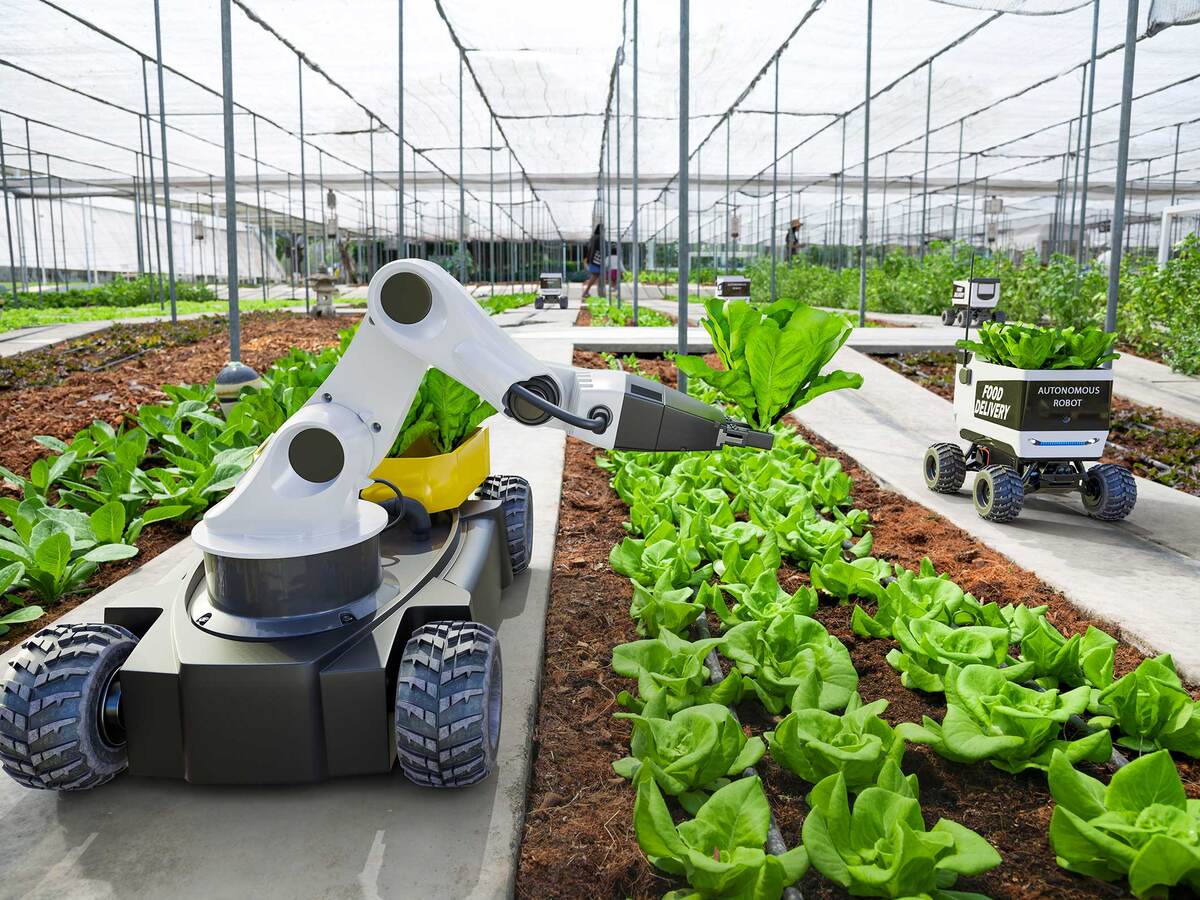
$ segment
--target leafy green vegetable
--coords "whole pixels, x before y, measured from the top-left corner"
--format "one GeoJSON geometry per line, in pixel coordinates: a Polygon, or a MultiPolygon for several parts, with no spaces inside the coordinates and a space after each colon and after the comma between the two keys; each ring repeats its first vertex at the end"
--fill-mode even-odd
{"type": "Polygon", "coordinates": [[[643,766],[666,794],[675,796],[702,790],[712,790],[724,784],[724,779],[735,777],[761,759],[766,750],[761,737],[747,738],[737,720],[727,706],[710,703],[683,709],[666,719],[619,712],[615,717],[630,719],[633,724],[630,755],[613,764],[614,770],[623,777],[633,780],[643,766]]]}
{"type": "Polygon", "coordinates": [[[1142,752],[1165,748],[1200,759],[1200,702],[1194,700],[1182,687],[1170,655],[1165,654],[1156,658],[1145,660],[1132,672],[1113,683],[1099,694],[1098,711],[1102,714],[1090,720],[1092,726],[1115,728],[1119,733],[1117,744],[1142,752]]]}
{"type": "Polygon", "coordinates": [[[671,522],[663,522],[643,539],[626,538],[610,552],[610,564],[615,571],[642,585],[657,585],[664,576],[672,587],[697,587],[712,576],[712,564],[703,564],[703,558],[693,541],[682,540],[676,527],[671,522]]]}
{"type": "Polygon", "coordinates": [[[786,706],[796,709],[815,707],[829,711],[845,708],[857,687],[858,677],[846,647],[817,621],[806,616],[794,614],[781,616],[769,622],[751,621],[735,626],[720,641],[720,651],[736,664],[745,681],[770,713],[777,714],[786,706]]]}
{"type": "Polygon", "coordinates": [[[803,823],[803,841],[813,867],[854,896],[956,898],[960,900],[977,895],[948,891],[959,875],[978,875],[1001,863],[1000,855],[976,832],[942,818],[927,832],[916,795],[915,778],[905,779],[894,762],[886,762],[879,783],[860,792],[851,809],[846,781],[840,771],[820,781],[809,794],[810,811],[803,823]]]}
{"type": "Polygon", "coordinates": [[[1074,688],[1085,684],[1101,690],[1112,684],[1116,639],[1094,626],[1089,626],[1085,634],[1066,637],[1044,618],[1039,618],[1021,642],[1021,659],[1030,662],[1032,673],[1043,687],[1057,687],[1060,683],[1074,688]]]}
{"type": "MultiPolygon", "coordinates": [[[[24,605],[22,601],[13,596],[5,595],[4,600],[17,608],[0,615],[0,635],[7,633],[13,625],[21,624],[38,619],[45,614],[42,607],[34,605],[24,605]]],[[[3,566],[0,570],[0,595],[4,595],[9,588],[20,581],[24,574],[24,566],[18,562],[3,566]]]]}
{"type": "Polygon", "coordinates": [[[623,690],[616,698],[621,705],[647,716],[666,717],[684,708],[707,703],[733,704],[741,699],[743,687],[740,672],[732,671],[718,684],[709,686],[709,672],[703,661],[706,655],[721,642],[721,638],[709,638],[690,642],[665,629],[655,638],[617,645],[613,650],[612,667],[617,674],[637,680],[637,698],[623,690]]]}
{"type": "Polygon", "coordinates": [[[810,575],[813,587],[834,597],[844,603],[855,597],[878,599],[883,593],[884,589],[880,582],[891,574],[892,568],[887,562],[870,557],[858,558],[849,563],[840,557],[840,547],[830,547],[823,562],[810,567],[810,575]]]}
{"type": "Polygon", "coordinates": [[[1029,370],[1062,369],[1095,369],[1105,362],[1120,357],[1112,351],[1117,335],[1091,326],[1077,330],[1073,327],[1059,328],[1012,323],[982,322],[978,329],[978,341],[963,339],[956,341],[956,347],[976,353],[987,361],[1000,365],[1029,370]]]}
{"type": "Polygon", "coordinates": [[[1127,877],[1131,891],[1136,897],[1166,897],[1167,888],[1181,886],[1200,893],[1200,800],[1188,800],[1178,772],[1167,751],[1158,751],[1132,761],[1114,773],[1108,786],[1074,769],[1065,753],[1055,753],[1049,769],[1048,783],[1056,804],[1050,824],[1050,840],[1060,867],[1110,882],[1127,877]]]}
{"type": "Polygon", "coordinates": [[[844,317],[826,313],[792,300],[780,300],[763,309],[744,301],[723,302],[713,299],[705,302],[707,314],[702,320],[725,370],[713,370],[699,357],[679,356],[676,361],[682,372],[717,389],[739,415],[758,429],[771,425],[792,410],[831,390],[861,387],[862,376],[838,370],[824,375],[818,374],[848,338],[852,329],[844,317]]]}
{"type": "Polygon", "coordinates": [[[982,665],[970,665],[962,669],[950,664],[944,677],[947,711],[941,724],[925,716],[923,726],[903,722],[897,730],[908,741],[931,745],[937,753],[955,762],[972,763],[987,760],[1003,771],[1014,773],[1030,768],[1047,770],[1055,750],[1063,751],[1071,761],[1105,762],[1111,757],[1112,743],[1108,731],[1100,730],[1073,741],[1061,740],[1062,727],[1069,717],[1083,712],[1089,700],[1089,689],[1085,686],[1061,695],[1057,690],[1041,691],[1023,687],[1008,680],[1002,670],[982,665]]]}
{"type": "Polygon", "coordinates": [[[426,374],[414,398],[412,406],[388,456],[400,456],[422,437],[428,438],[437,453],[450,453],[486,419],[496,412],[492,406],[484,401],[473,391],[437,369],[431,368],[426,374]]]}
{"type": "MultiPolygon", "coordinates": [[[[710,605],[727,628],[746,622],[755,621],[769,622],[779,617],[796,614],[809,616],[817,609],[818,597],[812,588],[802,585],[791,595],[778,584],[776,571],[761,571],[750,585],[737,583],[721,584],[714,589],[710,605]],[[731,611],[724,599],[724,593],[728,593],[738,601],[731,611]]],[[[756,555],[752,560],[760,559],[756,555]]]]}
{"type": "Polygon", "coordinates": [[[781,896],[784,888],[798,880],[808,869],[808,857],[802,846],[775,857],[764,851],[771,813],[759,777],[742,778],[717,790],[697,811],[694,818],[676,826],[654,778],[639,774],[634,811],[634,827],[640,847],[657,869],[686,878],[694,892],[672,892],[663,900],[683,900],[693,898],[738,898],[742,900],[775,900],[781,896]]]}
{"type": "Polygon", "coordinates": [[[1020,681],[1029,676],[1033,663],[1017,663],[1008,656],[1009,629],[984,626],[968,626],[954,628],[932,619],[897,619],[893,626],[893,635],[901,646],[887,653],[887,662],[901,674],[902,685],[909,688],[934,693],[944,691],[943,677],[949,666],[985,665],[997,668],[1011,663],[1000,671],[1009,681],[1020,681]]]}
{"type": "Polygon", "coordinates": [[[671,571],[663,571],[653,587],[646,587],[635,581],[633,585],[633,593],[630,614],[637,624],[638,634],[656,636],[663,630],[681,633],[702,614],[715,590],[708,582],[701,585],[698,591],[686,586],[674,589],[671,571]]]}
{"type": "Polygon", "coordinates": [[[846,712],[840,716],[818,709],[797,709],[785,717],[774,730],[766,733],[770,754],[774,760],[806,781],[815,783],[835,773],[841,773],[850,791],[856,792],[876,783],[886,762],[899,764],[904,754],[905,742],[881,716],[889,704],[884,698],[864,705],[856,692],[847,704],[846,712]]]}

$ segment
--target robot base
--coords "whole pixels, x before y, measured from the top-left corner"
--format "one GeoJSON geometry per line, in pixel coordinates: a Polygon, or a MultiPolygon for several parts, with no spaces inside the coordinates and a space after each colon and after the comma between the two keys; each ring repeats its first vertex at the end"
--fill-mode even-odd
{"type": "Polygon", "coordinates": [[[1100,463],[1086,470],[1081,459],[1028,459],[1013,456],[1008,448],[982,441],[971,443],[965,455],[956,443],[937,443],[928,448],[923,461],[925,480],[929,490],[940,493],[956,493],[963,485],[967,472],[977,472],[971,494],[977,512],[982,518],[999,522],[1013,521],[1019,514],[1025,497],[1034,493],[1079,493],[1088,515],[1104,521],[1120,521],[1131,512],[1137,500],[1136,482],[1127,468],[1109,463],[1100,463]]]}
{"type": "MultiPolygon", "coordinates": [[[[385,578],[361,616],[343,613],[342,626],[321,632],[270,640],[236,639],[208,630],[206,574],[201,562],[179,569],[176,581],[133,592],[105,607],[105,625],[52,626],[27,641],[13,671],[32,675],[77,643],[89,668],[76,707],[55,712],[59,721],[69,712],[79,747],[96,749],[46,766],[38,738],[36,686],[23,700],[8,689],[0,699],[0,747],[5,769],[27,786],[67,790],[89,788],[107,781],[124,768],[137,775],[181,778],[200,784],[312,783],[334,776],[389,772],[398,758],[409,779],[426,785],[461,786],[483,779],[493,768],[500,721],[500,657],[493,629],[499,623],[501,591],[512,581],[514,538],[528,559],[528,485],[521,479],[492,479],[507,491],[482,489],[483,498],[436,516],[426,540],[411,534],[404,524],[383,533],[379,549],[385,578]],[[453,730],[436,721],[438,711],[460,702],[453,730]],[[439,725],[457,739],[450,752],[439,742],[439,725]],[[517,504],[511,503],[514,481],[525,486],[517,504]],[[123,659],[113,663],[108,647],[118,646],[123,659]],[[28,725],[16,735],[13,713],[28,725]]],[[[62,722],[53,744],[63,744],[62,722]]]]}
{"type": "Polygon", "coordinates": [[[1003,324],[1007,319],[1006,313],[1002,310],[990,308],[952,306],[941,313],[941,321],[943,325],[962,327],[976,327],[984,321],[991,321],[1003,324]]]}

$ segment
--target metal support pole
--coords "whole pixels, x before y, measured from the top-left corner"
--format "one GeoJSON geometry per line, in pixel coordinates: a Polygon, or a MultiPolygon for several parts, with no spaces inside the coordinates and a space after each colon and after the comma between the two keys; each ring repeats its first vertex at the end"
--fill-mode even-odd
{"type": "Polygon", "coordinates": [[[215,200],[215,189],[213,176],[210,175],[208,179],[209,185],[210,207],[210,219],[213,237],[211,242],[213,265],[213,282],[215,287],[219,277],[217,250],[217,214],[215,200]]]}
{"type": "Polygon", "coordinates": [[[257,116],[252,116],[252,123],[253,145],[255,160],[255,178],[257,217],[259,233],[260,261],[260,273],[262,281],[262,292],[264,301],[268,299],[267,278],[267,272],[265,264],[265,227],[263,216],[257,134],[257,116]]]}
{"type": "Polygon", "coordinates": [[[55,231],[55,223],[52,178],[49,154],[44,154],[46,166],[47,200],[47,207],[49,211],[50,223],[51,269],[56,290],[59,289],[60,279],[60,271],[58,263],[57,242],[55,231]]]}
{"type": "Polygon", "coordinates": [[[25,118],[25,134],[29,189],[33,228],[35,266],[38,273],[37,285],[39,298],[42,294],[45,273],[40,256],[40,243],[38,221],[38,217],[34,187],[34,172],[32,162],[31,144],[29,126],[29,120],[25,118]]]}
{"type": "Polygon", "coordinates": [[[319,208],[321,212],[320,239],[321,255],[319,268],[323,268],[328,260],[327,236],[328,232],[327,208],[323,172],[323,151],[318,147],[318,172],[319,194],[319,208]]]}
{"type": "Polygon", "coordinates": [[[4,199],[4,211],[6,226],[6,232],[10,265],[11,292],[11,299],[15,300],[17,293],[17,264],[14,252],[12,224],[9,203],[9,192],[3,139],[2,118],[0,116],[0,187],[3,191],[4,199]]]}
{"type": "MultiPolygon", "coordinates": [[[[682,355],[687,354],[687,312],[688,268],[687,249],[689,133],[689,0],[679,0],[680,23],[679,36],[679,170],[678,224],[679,236],[677,299],[677,352],[682,355]]],[[[682,370],[677,370],[678,389],[687,392],[687,376],[682,370]]]]}
{"type": "Polygon", "coordinates": [[[227,241],[227,277],[229,310],[230,362],[240,362],[240,331],[236,198],[235,132],[234,128],[231,20],[231,0],[221,0],[222,82],[222,93],[224,141],[225,220],[227,241]]]}
{"type": "MultiPolygon", "coordinates": [[[[616,285],[616,301],[618,306],[622,306],[622,295],[620,266],[623,233],[621,226],[621,70],[618,63],[615,81],[616,106],[615,129],[616,181],[615,208],[615,229],[618,265],[618,271],[616,285]]],[[[619,63],[623,63],[623,42],[619,59],[619,63]]],[[[624,22],[622,38],[624,42],[624,22]]]]}
{"type": "Polygon", "coordinates": [[[639,296],[639,273],[640,253],[638,189],[639,185],[639,112],[638,83],[639,55],[638,0],[633,0],[633,35],[632,90],[633,112],[632,158],[633,174],[632,201],[632,265],[633,287],[632,291],[633,321],[634,326],[638,326],[639,296]]]}
{"type": "Polygon", "coordinates": [[[1176,130],[1172,173],[1170,205],[1174,205],[1176,200],[1176,195],[1180,138],[1181,122],[1175,126],[1176,130]]]}
{"type": "Polygon", "coordinates": [[[773,303],[777,298],[777,210],[776,195],[778,179],[778,138],[779,84],[779,56],[776,56],[774,70],[773,132],[772,173],[771,238],[770,242],[771,252],[770,279],[770,299],[773,303]]]}
{"type": "MultiPolygon", "coordinates": [[[[146,69],[146,58],[143,56],[142,63],[144,102],[145,106],[146,158],[150,189],[150,199],[152,216],[148,226],[152,223],[154,232],[155,268],[156,277],[153,282],[156,298],[160,306],[160,311],[164,307],[165,301],[162,281],[161,250],[159,233],[157,193],[154,169],[154,161],[149,101],[148,96],[148,81],[146,69]]],[[[143,190],[147,181],[143,176],[143,190]]],[[[149,251],[149,243],[147,243],[147,254],[149,251]]]]}
{"type": "Polygon", "coordinates": [[[158,88],[160,138],[160,154],[164,195],[168,273],[168,287],[172,322],[177,322],[173,235],[173,221],[170,199],[169,167],[165,118],[164,80],[162,58],[161,24],[159,0],[154,0],[157,82],[158,88]]]}
{"type": "Polygon", "coordinates": [[[956,259],[957,253],[957,229],[959,206],[962,156],[964,123],[965,119],[960,119],[958,150],[956,161],[956,175],[954,201],[954,207],[952,217],[952,258],[956,259]]]}
{"type": "Polygon", "coordinates": [[[919,258],[923,261],[927,239],[929,147],[930,141],[931,109],[932,69],[932,58],[927,64],[927,99],[925,123],[922,203],[921,224],[921,243],[919,249],[919,258]]]}
{"type": "Polygon", "coordinates": [[[460,50],[458,78],[459,167],[459,177],[458,181],[459,193],[459,282],[465,286],[468,280],[467,268],[466,223],[464,169],[464,124],[463,120],[464,102],[463,79],[465,64],[465,51],[460,50]]]}
{"type": "Polygon", "coordinates": [[[862,187],[862,204],[860,230],[861,245],[860,254],[859,302],[859,327],[866,327],[866,317],[867,259],[869,179],[870,142],[871,59],[873,12],[873,0],[867,1],[864,121],[864,145],[862,187]]]}
{"type": "Polygon", "coordinates": [[[376,182],[374,164],[374,119],[372,115],[369,119],[369,206],[370,223],[368,232],[370,237],[370,268],[372,276],[379,266],[379,250],[377,232],[376,196],[375,192],[376,182]]]}
{"type": "Polygon", "coordinates": [[[305,151],[305,141],[303,91],[303,61],[297,53],[299,122],[300,130],[300,170],[301,218],[304,235],[304,283],[305,313],[309,312],[310,297],[309,290],[310,258],[308,232],[306,192],[305,151]]]}
{"type": "Polygon", "coordinates": [[[489,263],[491,290],[491,295],[495,296],[495,264],[496,246],[494,220],[495,201],[494,182],[494,119],[489,118],[489,263]]]}
{"type": "Polygon", "coordinates": [[[725,266],[727,275],[732,273],[732,220],[730,162],[730,138],[732,113],[726,117],[725,190],[725,237],[726,253],[725,266]]]}
{"type": "Polygon", "coordinates": [[[1124,234],[1126,181],[1128,164],[1131,110],[1136,50],[1139,0],[1128,0],[1124,52],[1121,103],[1112,233],[1112,243],[1109,264],[1106,315],[1105,324],[1106,331],[1115,332],[1117,323],[1117,313],[1124,234]]]}
{"type": "Polygon", "coordinates": [[[1075,130],[1075,150],[1074,169],[1072,177],[1072,191],[1070,215],[1066,229],[1066,236],[1067,252],[1070,252],[1070,245],[1074,237],[1074,228],[1078,199],[1080,156],[1082,142],[1083,122],[1083,114],[1085,101],[1086,75],[1085,70],[1085,79],[1081,81],[1081,88],[1079,114],[1075,130]]]}
{"type": "Polygon", "coordinates": [[[885,152],[883,179],[882,208],[883,214],[881,244],[881,256],[886,255],[889,235],[889,218],[887,212],[887,193],[888,181],[889,153],[885,152]]]}
{"type": "Polygon", "coordinates": [[[1086,228],[1086,213],[1088,193],[1095,85],[1095,75],[1100,9],[1100,0],[1093,0],[1093,17],[1090,59],[1088,69],[1087,108],[1085,128],[1083,170],[1080,200],[1079,225],[1078,262],[1082,265],[1084,260],[1086,228]]]}
{"type": "Polygon", "coordinates": [[[407,258],[407,248],[405,238],[404,177],[404,21],[404,0],[398,0],[398,115],[398,165],[397,188],[397,244],[398,258],[407,258]]]}
{"type": "Polygon", "coordinates": [[[844,262],[844,222],[845,188],[846,155],[845,151],[846,143],[846,130],[847,124],[846,115],[842,115],[841,160],[837,183],[837,216],[836,220],[837,234],[837,269],[842,269],[844,262]]]}
{"type": "MultiPolygon", "coordinates": [[[[1143,222],[1141,248],[1143,251],[1148,244],[1149,222],[1148,209],[1151,185],[1150,182],[1151,159],[1146,159],[1146,174],[1144,194],[1143,215],[1143,222]]],[[[65,257],[65,248],[64,250],[64,259],[65,257]]]]}

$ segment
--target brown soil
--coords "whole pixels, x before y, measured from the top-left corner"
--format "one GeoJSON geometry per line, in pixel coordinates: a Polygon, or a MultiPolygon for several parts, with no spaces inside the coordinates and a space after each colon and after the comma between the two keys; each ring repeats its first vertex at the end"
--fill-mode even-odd
{"type": "MultiPolygon", "coordinates": [[[[607,561],[610,548],[622,538],[626,508],[608,486],[608,476],[593,463],[595,451],[572,439],[568,446],[547,622],[545,671],[534,736],[534,762],[517,881],[517,897],[654,897],[681,885],[653,870],[639,850],[632,829],[633,790],[611,771],[611,762],[628,753],[628,727],[611,717],[617,692],[633,686],[608,668],[612,646],[638,637],[627,612],[631,592],[628,580],[613,573],[607,561]]],[[[929,825],[945,816],[983,834],[1002,854],[1002,865],[980,877],[959,880],[955,889],[980,891],[997,898],[1086,898],[1127,896],[1122,888],[1058,869],[1047,838],[1052,802],[1043,776],[1034,772],[1014,777],[986,765],[958,766],[919,746],[909,748],[904,769],[920,777],[922,805],[929,825]]],[[[915,567],[925,555],[980,600],[1050,605],[1049,620],[1066,633],[1082,632],[1092,623],[1120,637],[1119,629],[1088,618],[1033,574],[979,543],[942,517],[882,487],[853,461],[810,433],[804,435],[819,451],[837,456],[854,480],[854,504],[872,511],[876,557],[915,567]]],[[[864,699],[888,698],[887,718],[895,723],[943,715],[941,699],[905,689],[884,658],[892,642],[861,640],[849,630],[851,607],[823,605],[815,616],[850,649],[864,699]]],[[[758,767],[787,845],[799,844],[809,786],[767,759],[758,767]]],[[[800,885],[806,897],[847,896],[812,870],[800,885]]],[[[771,727],[771,719],[749,701],[738,712],[755,733],[771,727]]],[[[1200,767],[1193,761],[1178,762],[1190,797],[1200,797],[1200,767]]],[[[638,368],[673,384],[674,368],[661,359],[644,359],[638,368]]],[[[1129,672],[1144,656],[1124,643],[1117,652],[1117,674],[1129,672]]],[[[781,582],[793,589],[808,576],[788,566],[780,571],[781,582]]],[[[575,365],[603,367],[599,354],[576,351],[575,365]]]]}
{"type": "MultiPolygon", "coordinates": [[[[0,464],[24,474],[34,460],[48,452],[32,440],[35,435],[49,434],[66,440],[98,418],[116,426],[124,414],[136,412],[137,405],[166,398],[156,385],[210,381],[228,359],[228,341],[223,329],[188,345],[164,344],[127,361],[93,372],[75,371],[53,387],[29,387],[0,393],[0,464]]],[[[353,326],[357,318],[317,319],[286,313],[251,314],[242,319],[242,360],[261,371],[293,347],[315,350],[335,344],[339,329],[353,326]]],[[[133,559],[102,565],[85,590],[43,606],[50,617],[60,616],[188,536],[191,525],[165,521],[148,526],[138,540],[139,553],[133,559]]],[[[13,628],[0,637],[0,653],[47,623],[45,618],[13,628]]],[[[46,361],[47,371],[55,372],[55,353],[71,354],[70,344],[37,352],[46,361]]],[[[19,595],[27,603],[39,602],[25,591],[19,595]]],[[[97,343],[100,353],[107,344],[97,343]]]]}
{"type": "MultiPolygon", "coordinates": [[[[211,380],[228,360],[228,338],[222,331],[185,346],[160,346],[124,363],[93,372],[74,372],[54,386],[27,388],[0,393],[0,464],[23,475],[35,459],[48,452],[32,440],[34,436],[47,434],[66,440],[98,418],[116,425],[125,413],[135,413],[138,405],[166,398],[157,388],[162,384],[196,383],[211,380]]],[[[293,347],[314,350],[336,343],[338,331],[354,324],[358,319],[344,315],[333,319],[317,319],[289,313],[265,313],[242,318],[242,356],[245,363],[261,371],[293,347]]],[[[70,353],[65,347],[58,353],[70,353]]]]}
{"type": "MultiPolygon", "coordinates": [[[[1165,414],[1161,409],[1140,405],[1119,397],[1113,397],[1109,439],[1103,461],[1123,464],[1139,476],[1200,497],[1200,425],[1165,414]]],[[[879,355],[874,358],[945,399],[953,400],[954,355],[948,351],[887,356],[879,355]]]]}
{"type": "Polygon", "coordinates": [[[590,327],[592,323],[592,316],[590,311],[585,302],[580,307],[574,325],[577,327],[590,327]]]}

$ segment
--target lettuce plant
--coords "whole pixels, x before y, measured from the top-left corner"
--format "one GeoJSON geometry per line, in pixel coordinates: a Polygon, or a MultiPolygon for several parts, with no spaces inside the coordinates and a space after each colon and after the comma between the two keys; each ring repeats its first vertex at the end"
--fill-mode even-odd
{"type": "Polygon", "coordinates": [[[1096,727],[1115,728],[1119,734],[1117,744],[1141,752],[1165,749],[1200,758],[1200,706],[1182,686],[1170,655],[1166,653],[1156,658],[1145,660],[1134,670],[1099,693],[1098,710],[1101,714],[1088,723],[1096,727]]]}
{"type": "Polygon", "coordinates": [[[828,711],[844,708],[857,688],[858,677],[845,646],[816,620],[803,615],[793,614],[778,617],[768,622],[754,620],[738,625],[728,631],[720,642],[721,653],[734,662],[746,682],[769,712],[778,714],[787,706],[796,709],[816,707],[828,711]]]}
{"type": "Polygon", "coordinates": [[[839,772],[826,777],[815,786],[807,798],[811,808],[803,823],[803,841],[812,865],[827,878],[847,890],[851,895],[900,898],[928,897],[937,900],[965,900],[982,896],[948,890],[960,875],[973,876],[992,869],[1002,861],[998,853],[982,836],[959,824],[942,818],[927,832],[917,797],[915,778],[905,780],[895,762],[887,762],[878,783],[860,792],[851,808],[846,778],[839,772]]]}
{"type": "Polygon", "coordinates": [[[829,314],[792,300],[780,300],[762,309],[744,301],[723,302],[715,299],[705,302],[707,315],[701,320],[725,369],[713,370],[699,357],[679,356],[676,361],[682,372],[715,388],[740,417],[761,429],[778,422],[788,412],[831,390],[861,387],[863,376],[836,370],[824,375],[818,374],[850,336],[852,328],[844,317],[829,314]]]}
{"type": "Polygon", "coordinates": [[[1061,695],[1057,690],[1040,691],[1013,683],[1006,678],[1003,671],[989,666],[971,665],[961,669],[951,664],[944,676],[947,710],[941,724],[925,716],[922,725],[903,723],[897,729],[906,740],[929,745],[944,758],[961,763],[974,763],[986,760],[999,769],[1015,774],[1029,768],[1047,770],[1055,750],[1063,751],[1071,761],[1105,762],[1111,757],[1112,743],[1107,730],[1099,730],[1073,741],[1061,740],[1062,725],[1072,716],[1083,712],[1089,700],[1089,689],[1085,686],[1061,695]]]}
{"type": "Polygon", "coordinates": [[[1159,751],[1134,760],[1114,773],[1108,785],[1075,770],[1065,754],[1055,753],[1049,769],[1048,783],[1056,804],[1050,823],[1050,840],[1060,867],[1111,882],[1127,877],[1131,892],[1138,897],[1165,897],[1169,888],[1183,887],[1200,894],[1200,800],[1188,799],[1178,772],[1168,752],[1159,751]]]}
{"type": "Polygon", "coordinates": [[[778,585],[777,572],[768,570],[759,573],[752,584],[723,583],[715,587],[710,604],[724,625],[728,628],[750,621],[768,622],[782,616],[795,615],[809,616],[817,609],[818,601],[816,593],[812,588],[802,585],[793,593],[789,593],[778,585]],[[736,604],[731,610],[724,600],[725,592],[737,600],[736,604]]]}
{"type": "Polygon", "coordinates": [[[389,452],[389,456],[399,456],[422,438],[427,438],[437,453],[450,453],[486,419],[495,413],[495,409],[483,400],[472,390],[435,368],[431,368],[425,374],[406,418],[389,452]]]}
{"type": "Polygon", "coordinates": [[[1045,618],[1039,618],[1021,641],[1021,659],[1028,662],[1032,668],[1032,673],[1043,687],[1057,687],[1060,683],[1074,688],[1086,684],[1101,691],[1113,683],[1115,639],[1095,626],[1089,626],[1085,634],[1066,637],[1045,618]]]}
{"type": "Polygon", "coordinates": [[[6,602],[16,608],[0,615],[0,635],[7,633],[13,625],[21,624],[38,619],[45,614],[42,607],[35,605],[26,605],[19,598],[4,594],[7,590],[22,579],[25,571],[23,565],[19,562],[0,567],[0,594],[6,602]]]}
{"type": "Polygon", "coordinates": [[[892,568],[887,562],[867,556],[848,562],[841,558],[839,547],[832,547],[822,562],[811,567],[810,574],[813,587],[820,590],[844,603],[855,597],[870,599],[879,599],[883,592],[882,579],[891,575],[892,568]]]}
{"type": "Polygon", "coordinates": [[[665,717],[687,707],[708,703],[733,704],[741,699],[743,687],[740,673],[734,670],[716,685],[709,685],[709,671],[703,662],[706,655],[721,643],[722,638],[709,638],[690,642],[665,629],[654,639],[640,640],[616,646],[613,651],[612,668],[617,674],[637,680],[637,697],[621,690],[617,698],[619,704],[647,716],[665,717]]]}
{"type": "Polygon", "coordinates": [[[663,522],[643,539],[627,537],[610,552],[610,564],[615,571],[642,585],[656,585],[664,575],[673,587],[697,587],[712,576],[712,564],[705,564],[694,542],[681,540],[677,528],[669,522],[663,522]]]}
{"type": "Polygon", "coordinates": [[[881,716],[888,706],[886,698],[864,705],[856,692],[851,698],[843,715],[837,715],[818,709],[802,709],[791,711],[766,737],[771,757],[782,766],[810,783],[816,783],[839,772],[845,780],[848,790],[856,792],[876,783],[884,765],[890,761],[898,766],[904,754],[905,741],[881,716]]]}
{"type": "Polygon", "coordinates": [[[664,630],[681,633],[701,615],[716,591],[711,584],[703,583],[697,591],[687,586],[676,588],[672,587],[672,577],[670,571],[663,571],[653,587],[646,587],[634,581],[630,614],[637,624],[638,633],[654,637],[664,630]]]}
{"type": "Polygon", "coordinates": [[[802,846],[777,856],[764,852],[771,813],[759,777],[741,778],[717,790],[697,811],[694,818],[676,825],[655,780],[639,772],[634,810],[634,825],[638,843],[652,865],[665,872],[685,878],[692,890],[670,892],[663,900],[690,900],[702,898],[753,898],[757,900],[778,900],[786,887],[797,881],[808,869],[808,855],[802,846]]]}
{"type": "Polygon", "coordinates": [[[1033,663],[1018,663],[1008,656],[1009,629],[984,626],[968,626],[954,628],[932,619],[897,619],[891,629],[900,646],[888,652],[886,661],[901,674],[901,681],[905,687],[932,693],[942,692],[944,688],[943,678],[949,666],[985,665],[997,668],[1009,681],[1020,681],[1029,676],[1033,663]]]}
{"type": "Polygon", "coordinates": [[[630,745],[631,755],[615,762],[612,767],[620,776],[632,780],[643,767],[666,794],[676,796],[691,793],[690,802],[704,796],[696,792],[714,790],[759,761],[766,751],[761,737],[747,738],[736,718],[727,706],[709,703],[680,710],[669,718],[653,718],[631,713],[619,713],[614,717],[631,719],[633,730],[630,745]]]}
{"type": "Polygon", "coordinates": [[[1112,352],[1117,336],[1091,325],[1078,330],[1072,327],[1060,328],[1012,323],[982,322],[977,330],[978,340],[959,339],[955,346],[975,353],[987,361],[1000,365],[1032,370],[1057,369],[1093,369],[1110,360],[1118,358],[1119,354],[1112,352]]]}

